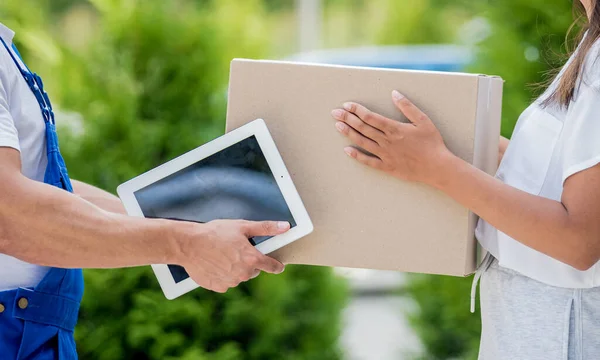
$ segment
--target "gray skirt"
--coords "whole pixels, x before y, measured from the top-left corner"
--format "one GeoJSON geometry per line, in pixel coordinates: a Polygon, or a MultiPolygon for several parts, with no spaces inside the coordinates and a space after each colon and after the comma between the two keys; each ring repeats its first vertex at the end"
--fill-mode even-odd
{"type": "Polygon", "coordinates": [[[499,266],[497,260],[493,259],[490,266],[481,276],[480,298],[482,322],[482,331],[479,360],[585,360],[600,359],[600,288],[580,289],[558,288],[541,283],[514,271],[499,266]]]}

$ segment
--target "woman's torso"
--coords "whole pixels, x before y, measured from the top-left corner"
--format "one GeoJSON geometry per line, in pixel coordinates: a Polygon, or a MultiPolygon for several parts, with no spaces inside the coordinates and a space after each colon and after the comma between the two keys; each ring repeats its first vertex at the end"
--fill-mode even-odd
{"type": "MultiPolygon", "coordinates": [[[[600,44],[596,43],[588,55],[584,69],[582,81],[576,92],[574,100],[567,109],[555,106],[547,107],[541,106],[541,100],[556,86],[557,80],[553,83],[545,94],[526,109],[519,118],[509,145],[498,170],[496,177],[509,185],[529,193],[557,201],[561,201],[564,180],[574,173],[583,170],[600,162],[600,124],[600,66],[595,60],[599,53],[600,44]]],[[[570,266],[526,246],[491,226],[483,220],[479,220],[476,235],[482,246],[497,258],[501,266],[511,269],[541,282],[554,286],[573,288],[586,288],[600,286],[600,275],[598,263],[586,271],[579,271],[570,266]]]]}

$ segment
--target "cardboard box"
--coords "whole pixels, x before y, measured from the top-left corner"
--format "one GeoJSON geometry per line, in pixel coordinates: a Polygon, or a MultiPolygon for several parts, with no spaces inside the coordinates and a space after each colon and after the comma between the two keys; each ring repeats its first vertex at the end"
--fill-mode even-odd
{"type": "Polygon", "coordinates": [[[474,234],[477,217],[443,193],[424,185],[405,182],[364,166],[346,156],[342,149],[350,142],[336,131],[330,112],[347,101],[356,101],[379,113],[391,118],[406,121],[391,101],[391,92],[395,89],[404,94],[429,115],[440,131],[449,149],[458,156],[490,174],[494,174],[497,167],[503,81],[497,77],[467,74],[364,68],[236,59],[231,64],[227,126],[229,131],[257,118],[264,118],[315,225],[314,233],[279,250],[273,256],[285,263],[376,269],[463,276],[471,273],[476,269],[478,249],[474,234]]]}

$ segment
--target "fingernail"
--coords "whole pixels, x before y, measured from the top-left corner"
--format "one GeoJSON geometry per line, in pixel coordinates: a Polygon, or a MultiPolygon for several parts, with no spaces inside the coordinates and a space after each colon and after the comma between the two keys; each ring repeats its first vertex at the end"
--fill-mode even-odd
{"type": "Polygon", "coordinates": [[[343,104],[343,108],[349,111],[351,111],[352,107],[352,104],[348,102],[343,104]]]}
{"type": "Polygon", "coordinates": [[[396,100],[403,100],[401,99],[405,98],[405,96],[401,94],[401,93],[396,90],[393,90],[392,93],[392,97],[396,100]]]}
{"type": "Polygon", "coordinates": [[[344,151],[348,156],[353,158],[354,156],[354,152],[355,150],[353,148],[349,147],[345,148],[344,147],[344,151]]]}
{"type": "Polygon", "coordinates": [[[284,266],[278,274],[280,274],[284,272],[285,268],[284,266]]]}
{"type": "Polygon", "coordinates": [[[340,109],[336,109],[331,112],[332,116],[337,119],[342,119],[344,112],[344,111],[340,109]]]}
{"type": "Polygon", "coordinates": [[[346,128],[346,125],[345,124],[341,122],[337,122],[335,125],[337,129],[339,132],[343,132],[346,128]]]}
{"type": "Polygon", "coordinates": [[[278,222],[277,227],[282,230],[288,229],[290,225],[288,222],[278,222]]]}

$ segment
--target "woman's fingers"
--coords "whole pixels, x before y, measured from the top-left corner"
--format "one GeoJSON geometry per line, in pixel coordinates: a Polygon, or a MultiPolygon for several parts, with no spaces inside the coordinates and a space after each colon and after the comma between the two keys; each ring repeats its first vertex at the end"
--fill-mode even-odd
{"type": "Polygon", "coordinates": [[[381,170],[383,169],[383,161],[376,157],[365,154],[357,149],[350,147],[346,147],[344,150],[347,155],[355,159],[359,162],[370,167],[381,170]]]}
{"type": "Polygon", "coordinates": [[[409,121],[415,125],[425,124],[430,122],[428,116],[424,113],[415,105],[403,95],[397,91],[395,89],[392,93],[392,97],[395,104],[398,109],[407,117],[409,121]]]}
{"type": "MultiPolygon", "coordinates": [[[[351,113],[356,115],[361,121],[382,132],[387,133],[391,130],[403,126],[402,124],[371,111],[358,103],[348,102],[343,105],[346,110],[351,113]]],[[[395,90],[392,93],[393,100],[396,106],[408,119],[413,125],[432,123],[428,116],[402,94],[395,90]]]]}
{"type": "Polygon", "coordinates": [[[351,147],[344,148],[345,153],[363,164],[383,171],[400,179],[404,180],[428,182],[436,173],[431,170],[437,168],[430,163],[439,161],[441,152],[449,153],[438,130],[425,113],[397,91],[392,91],[393,102],[397,107],[408,119],[410,123],[399,122],[374,113],[363,106],[352,102],[344,104],[347,114],[336,112],[333,117],[339,117],[336,126],[340,132],[347,136],[352,142],[366,151],[351,147]]]}
{"type": "Polygon", "coordinates": [[[354,129],[366,137],[371,139],[377,142],[384,136],[384,133],[378,129],[368,124],[359,118],[354,114],[348,111],[341,109],[337,109],[332,111],[332,115],[335,120],[341,121],[347,124],[354,129]]]}
{"type": "Polygon", "coordinates": [[[378,114],[371,111],[365,107],[359,104],[351,102],[348,102],[343,104],[344,109],[351,113],[355,114],[360,120],[374,128],[379,130],[384,133],[396,122],[378,114]]]}
{"type": "Polygon", "coordinates": [[[379,147],[378,143],[366,137],[344,122],[338,121],[335,125],[339,132],[347,137],[355,144],[369,152],[374,153],[378,153],[379,147]]]}

